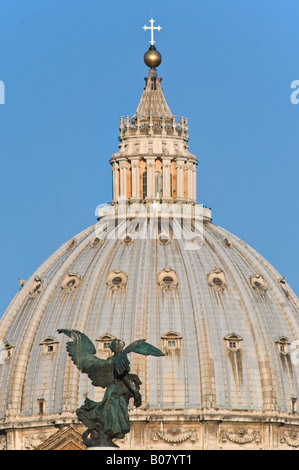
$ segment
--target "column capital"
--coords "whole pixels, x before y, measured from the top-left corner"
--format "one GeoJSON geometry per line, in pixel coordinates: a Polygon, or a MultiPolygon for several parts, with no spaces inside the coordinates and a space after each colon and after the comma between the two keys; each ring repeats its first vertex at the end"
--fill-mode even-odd
{"type": "Polygon", "coordinates": [[[117,163],[119,164],[119,168],[122,169],[122,168],[126,168],[127,162],[128,160],[125,158],[121,158],[123,159],[119,159],[117,163]]]}
{"type": "Polygon", "coordinates": [[[183,168],[186,159],[183,157],[177,157],[173,160],[176,162],[176,167],[179,168],[183,168]]]}
{"type": "Polygon", "coordinates": [[[135,157],[131,157],[130,159],[131,163],[131,167],[134,168],[139,168],[140,164],[140,158],[142,157],[136,156],[135,157]]]}
{"type": "Polygon", "coordinates": [[[155,163],[156,157],[154,156],[150,157],[145,157],[147,167],[155,167],[155,163]]]}

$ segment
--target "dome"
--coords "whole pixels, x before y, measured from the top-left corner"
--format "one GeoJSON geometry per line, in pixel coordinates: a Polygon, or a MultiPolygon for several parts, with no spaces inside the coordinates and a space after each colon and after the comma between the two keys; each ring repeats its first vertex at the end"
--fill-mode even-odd
{"type": "Polygon", "coordinates": [[[134,218],[127,226],[128,232],[134,234],[127,244],[126,237],[116,240],[108,236],[114,226],[101,221],[81,233],[65,244],[44,263],[23,286],[6,313],[1,325],[8,342],[17,347],[11,359],[16,365],[4,379],[10,392],[1,398],[1,418],[9,404],[24,416],[36,413],[38,397],[44,397],[44,412],[57,413],[79,405],[87,394],[95,394],[95,389],[90,387],[87,376],[83,377],[70,365],[65,350],[65,342],[57,333],[57,328],[73,328],[84,332],[96,343],[103,334],[122,339],[128,344],[137,338],[145,338],[153,344],[168,349],[163,343],[163,337],[169,335],[177,344],[174,348],[170,347],[166,358],[157,362],[134,356],[131,367],[141,376],[145,408],[164,409],[173,408],[194,409],[212,405],[219,408],[262,409],[279,409],[288,412],[291,408],[291,397],[298,394],[298,378],[290,363],[276,346],[280,338],[288,338],[290,343],[299,337],[297,302],[289,288],[287,294],[281,277],[267,262],[242,240],[210,222],[204,224],[202,247],[197,250],[185,249],[186,241],[170,237],[168,244],[151,239],[149,234],[144,240],[138,237],[147,221],[139,222],[138,232],[134,218]],[[231,335],[237,335],[241,344],[238,355],[234,356],[224,340],[231,335]],[[50,338],[56,351],[44,352],[44,338],[50,338]],[[158,282],[159,274],[164,271],[169,281],[158,282]],[[16,394],[16,378],[23,396],[16,394]],[[67,385],[71,380],[73,393],[67,393],[67,385]]]}
{"type": "Polygon", "coordinates": [[[244,241],[212,222],[210,210],[196,204],[196,157],[188,151],[187,119],[177,122],[167,105],[156,71],[150,70],[138,110],[131,120],[120,120],[120,150],[111,157],[113,176],[113,201],[105,208],[100,208],[97,222],[65,243],[25,281],[0,321],[0,336],[4,343],[4,358],[0,367],[0,425],[3,432],[18,429],[15,448],[26,448],[33,439],[39,444],[55,433],[55,427],[73,425],[81,429],[74,413],[87,396],[93,400],[101,400],[104,390],[92,386],[88,377],[78,371],[66,353],[66,339],[56,332],[60,328],[76,329],[83,332],[95,343],[98,357],[106,358],[110,355],[109,345],[115,337],[128,343],[143,337],[166,354],[160,359],[131,354],[131,370],[141,378],[142,407],[130,409],[132,432],[123,442],[123,448],[159,448],[175,445],[179,448],[223,448],[228,440],[231,446],[249,445],[262,448],[273,448],[288,442],[299,424],[297,415],[298,375],[292,356],[293,347],[299,336],[298,300],[282,276],[259,254],[244,241]],[[182,214],[187,208],[188,221],[182,233],[182,214]],[[265,431],[270,421],[273,425],[272,435],[265,431]],[[281,423],[286,425],[283,437],[280,430],[281,423]]]}
{"type": "Polygon", "coordinates": [[[292,397],[298,397],[298,377],[288,354],[289,344],[299,337],[298,302],[294,294],[271,265],[242,240],[210,222],[204,222],[202,245],[196,250],[186,249],[187,241],[170,236],[165,244],[158,239],[139,238],[147,221],[132,219],[126,227],[130,235],[117,240],[109,236],[114,226],[101,220],[63,245],[35,272],[18,293],[1,322],[1,332],[14,351],[2,367],[1,390],[1,418],[8,420],[16,415],[26,420],[38,415],[41,397],[44,416],[64,420],[83,402],[86,395],[93,399],[100,399],[102,390],[91,386],[90,381],[73,366],[65,351],[65,341],[57,333],[57,328],[74,328],[85,332],[97,347],[99,357],[105,357],[105,344],[115,337],[123,339],[127,345],[137,338],[145,338],[167,354],[160,362],[136,355],[131,358],[131,367],[139,376],[142,382],[143,404],[140,410],[131,411],[135,415],[166,410],[178,410],[193,413],[206,408],[226,410],[284,412],[292,412],[292,397]]]}

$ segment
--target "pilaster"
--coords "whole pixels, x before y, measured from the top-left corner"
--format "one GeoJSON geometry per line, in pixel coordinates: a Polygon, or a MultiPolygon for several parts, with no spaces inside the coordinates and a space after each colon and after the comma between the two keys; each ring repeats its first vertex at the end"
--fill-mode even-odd
{"type": "Polygon", "coordinates": [[[135,158],[131,158],[131,191],[132,189],[131,198],[131,202],[139,202],[140,200],[140,157],[133,157],[135,158]]]}
{"type": "Polygon", "coordinates": [[[186,160],[182,157],[177,157],[176,160],[177,181],[177,200],[184,200],[184,162],[186,160]]]}
{"type": "Polygon", "coordinates": [[[163,194],[162,192],[163,201],[170,201],[172,200],[172,196],[170,192],[171,186],[170,188],[171,168],[171,160],[164,157],[162,160],[162,182],[163,194]]]}
{"type": "Polygon", "coordinates": [[[155,157],[146,157],[147,180],[147,194],[146,199],[147,201],[151,201],[155,199],[155,157]]]}
{"type": "Polygon", "coordinates": [[[119,188],[119,196],[123,201],[127,199],[127,159],[123,158],[124,159],[119,159],[119,183],[120,181],[119,188]]]}

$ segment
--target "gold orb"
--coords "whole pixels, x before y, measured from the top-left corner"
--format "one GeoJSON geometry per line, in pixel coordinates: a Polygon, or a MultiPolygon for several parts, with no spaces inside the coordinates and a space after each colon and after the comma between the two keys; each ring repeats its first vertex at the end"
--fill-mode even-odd
{"type": "Polygon", "coordinates": [[[144,57],[144,61],[147,66],[151,68],[155,68],[159,66],[161,64],[162,58],[161,54],[156,50],[155,46],[151,45],[149,49],[145,54],[144,57]]]}

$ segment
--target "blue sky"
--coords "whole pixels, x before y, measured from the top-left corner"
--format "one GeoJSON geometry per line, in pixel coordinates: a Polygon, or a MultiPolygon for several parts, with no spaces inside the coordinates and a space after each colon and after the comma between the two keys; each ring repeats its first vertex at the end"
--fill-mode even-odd
{"type": "Polygon", "coordinates": [[[142,27],[153,16],[163,29],[156,35],[157,45],[163,59],[158,71],[169,106],[175,115],[189,117],[190,151],[198,156],[198,201],[212,208],[213,221],[246,241],[265,257],[287,280],[298,295],[299,291],[298,268],[299,264],[298,245],[299,219],[298,208],[299,141],[298,136],[299,106],[291,103],[291,82],[299,79],[299,0],[174,0],[152,1],[134,0],[106,2],[95,0],[1,0],[0,29],[0,79],[5,85],[5,104],[0,106],[0,137],[1,177],[0,194],[1,224],[0,317],[19,288],[18,278],[26,279],[64,242],[95,222],[95,208],[99,203],[110,202],[112,177],[109,159],[118,149],[119,116],[134,113],[139,102],[148,70],[142,58],[149,45],[149,32],[145,33],[142,27]]]}

